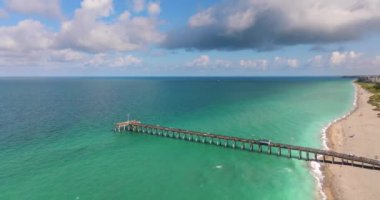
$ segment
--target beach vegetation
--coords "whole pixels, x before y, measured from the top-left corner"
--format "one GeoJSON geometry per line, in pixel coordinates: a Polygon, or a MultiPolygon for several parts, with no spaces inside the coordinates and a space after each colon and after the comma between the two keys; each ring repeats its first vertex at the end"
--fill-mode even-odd
{"type": "MultiPolygon", "coordinates": [[[[380,85],[379,83],[365,82],[357,81],[357,83],[365,89],[373,94],[370,98],[369,97],[368,103],[374,106],[375,106],[374,110],[379,111],[380,111],[380,85]]],[[[380,114],[377,115],[380,117],[380,114]]]]}

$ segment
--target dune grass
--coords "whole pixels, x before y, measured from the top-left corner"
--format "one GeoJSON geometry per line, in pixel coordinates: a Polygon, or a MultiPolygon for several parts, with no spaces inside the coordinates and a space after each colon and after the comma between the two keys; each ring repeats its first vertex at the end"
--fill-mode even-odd
{"type": "MultiPolygon", "coordinates": [[[[370,83],[357,81],[357,83],[363,87],[365,89],[373,94],[370,98],[369,97],[368,103],[375,106],[375,109],[373,110],[380,111],[380,84],[378,83],[370,83]]],[[[380,113],[378,115],[380,118],[380,113]]]]}

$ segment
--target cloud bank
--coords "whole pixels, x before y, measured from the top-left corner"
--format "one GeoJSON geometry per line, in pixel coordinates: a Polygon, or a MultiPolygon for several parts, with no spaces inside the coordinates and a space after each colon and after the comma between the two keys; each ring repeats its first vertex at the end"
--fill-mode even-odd
{"type": "Polygon", "coordinates": [[[280,1],[274,0],[237,0],[235,1],[225,1],[202,10],[190,17],[187,26],[169,32],[162,46],[171,49],[182,48],[187,49],[210,50],[214,49],[221,50],[238,50],[242,49],[271,50],[284,46],[289,46],[301,44],[322,44],[346,41],[356,40],[373,33],[380,33],[380,1],[376,0],[306,0],[302,1],[284,0],[280,1]]]}
{"type": "MultiPolygon", "coordinates": [[[[165,35],[158,30],[160,9],[160,4],[149,2],[147,7],[139,8],[140,9],[147,9],[147,15],[134,15],[126,10],[119,15],[114,14],[114,6],[112,0],[82,0],[79,8],[74,11],[74,16],[70,19],[66,19],[60,18],[60,25],[58,31],[54,31],[36,19],[25,19],[18,22],[17,24],[8,26],[0,26],[0,66],[38,66],[50,64],[56,64],[60,62],[74,62],[83,64],[85,59],[89,60],[93,60],[96,65],[113,66],[122,66],[137,65],[142,63],[142,61],[130,55],[125,57],[112,55],[148,48],[151,45],[161,42],[165,35]],[[111,54],[106,57],[102,54],[111,54]]],[[[31,3],[25,4],[25,2],[20,0],[5,0],[6,6],[10,10],[27,14],[43,14],[53,18],[61,16],[59,4],[59,0],[31,0],[31,3]]]]}
{"type": "Polygon", "coordinates": [[[5,0],[5,5],[9,10],[25,14],[35,14],[47,17],[58,18],[62,18],[62,13],[60,7],[60,0],[28,0],[27,2],[24,0],[5,0]]]}

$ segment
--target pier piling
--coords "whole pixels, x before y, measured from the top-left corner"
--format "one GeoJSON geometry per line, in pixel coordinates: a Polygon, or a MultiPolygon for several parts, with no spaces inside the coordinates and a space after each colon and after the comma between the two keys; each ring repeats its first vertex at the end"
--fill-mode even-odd
{"type": "Polygon", "coordinates": [[[134,120],[122,122],[116,124],[113,130],[116,132],[133,132],[141,134],[161,136],[176,139],[180,139],[186,141],[192,141],[206,143],[213,144],[217,146],[223,145],[226,149],[229,147],[235,149],[237,145],[242,150],[247,150],[255,152],[254,144],[258,144],[258,152],[263,153],[263,146],[267,146],[266,154],[272,155],[273,148],[277,149],[277,153],[274,154],[282,157],[282,148],[286,149],[288,158],[292,158],[292,151],[298,152],[298,159],[303,160],[310,161],[310,153],[314,154],[314,161],[326,163],[337,164],[360,167],[370,169],[380,170],[380,161],[368,158],[356,156],[349,154],[339,153],[328,150],[322,150],[285,144],[268,142],[267,140],[261,140],[247,139],[229,136],[220,135],[174,128],[170,128],[152,125],[142,124],[141,122],[134,120]],[[302,156],[302,152],[306,153],[306,158],[302,156]],[[336,162],[336,158],[340,159],[342,162],[336,162]],[[317,157],[322,155],[322,159],[317,157]],[[330,159],[326,160],[326,155],[330,159]],[[230,141],[231,147],[229,144],[230,141]],[[249,144],[249,146],[245,147],[249,144]]]}

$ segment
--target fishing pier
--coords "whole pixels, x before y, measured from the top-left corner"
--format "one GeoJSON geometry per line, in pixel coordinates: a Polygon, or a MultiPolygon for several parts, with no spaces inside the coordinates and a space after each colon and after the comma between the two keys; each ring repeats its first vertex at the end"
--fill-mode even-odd
{"type": "Polygon", "coordinates": [[[246,139],[237,137],[221,135],[175,128],[163,127],[156,125],[148,125],[135,120],[129,120],[129,121],[117,123],[114,129],[115,132],[130,132],[164,137],[198,143],[214,145],[229,148],[262,153],[268,155],[272,155],[280,157],[293,158],[308,161],[314,161],[324,163],[343,165],[365,168],[369,169],[380,170],[380,161],[378,160],[368,158],[349,154],[340,153],[328,150],[323,150],[312,148],[276,143],[266,140],[246,139]]]}

